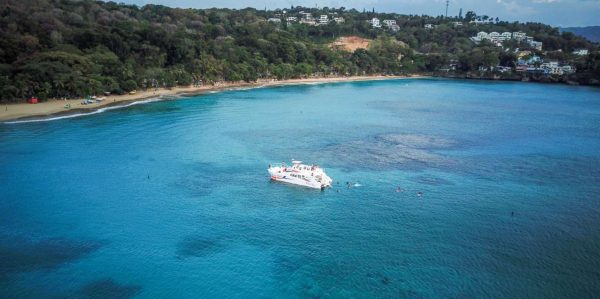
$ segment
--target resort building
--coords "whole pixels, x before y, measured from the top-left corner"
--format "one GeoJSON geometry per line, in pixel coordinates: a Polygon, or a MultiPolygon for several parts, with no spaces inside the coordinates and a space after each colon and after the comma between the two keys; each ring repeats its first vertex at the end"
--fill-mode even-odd
{"type": "Polygon", "coordinates": [[[488,36],[490,40],[495,41],[499,41],[500,39],[500,34],[497,32],[490,32],[488,36]]]}
{"type": "Polygon", "coordinates": [[[328,15],[320,15],[319,22],[318,20],[319,24],[324,25],[329,23],[329,20],[328,15]]]}
{"type": "Polygon", "coordinates": [[[575,51],[572,53],[576,55],[583,56],[588,55],[589,52],[588,49],[579,49],[575,51]]]}
{"type": "Polygon", "coordinates": [[[434,29],[434,25],[432,24],[426,24],[425,23],[424,28],[429,29],[434,29]]]}
{"type": "Polygon", "coordinates": [[[488,40],[497,46],[502,46],[504,41],[514,39],[520,42],[523,41],[527,42],[531,47],[537,50],[542,51],[542,42],[536,41],[533,40],[533,37],[528,36],[524,33],[520,32],[512,32],[514,33],[506,32],[501,33],[495,32],[487,33],[482,31],[482,32],[477,33],[477,35],[470,38],[474,43],[478,44],[484,40],[488,40]]]}
{"type": "Polygon", "coordinates": [[[375,28],[380,28],[382,27],[379,19],[377,18],[371,18],[373,19],[368,22],[371,23],[372,27],[375,28]]]}
{"type": "Polygon", "coordinates": [[[478,33],[476,34],[478,35],[471,37],[471,39],[474,43],[479,44],[482,40],[489,39],[489,35],[485,32],[482,31],[478,33]]]}
{"type": "Polygon", "coordinates": [[[547,61],[549,62],[545,62],[540,65],[542,68],[546,68],[548,69],[553,68],[557,68],[559,65],[558,61],[547,61]]]}
{"type": "Polygon", "coordinates": [[[383,20],[383,24],[387,26],[388,27],[393,26],[391,25],[396,25],[396,20],[383,20]]]}
{"type": "Polygon", "coordinates": [[[463,23],[461,22],[452,22],[453,27],[459,27],[463,26],[463,23]]]}
{"type": "Polygon", "coordinates": [[[266,21],[271,22],[276,24],[280,24],[281,23],[281,19],[279,18],[270,18],[266,21]]]}
{"type": "Polygon", "coordinates": [[[304,24],[313,26],[317,24],[316,21],[312,20],[302,19],[298,22],[301,24],[304,24]]]}
{"type": "Polygon", "coordinates": [[[383,23],[385,26],[393,31],[399,31],[400,27],[397,25],[396,20],[383,20],[383,23]]]}
{"type": "Polygon", "coordinates": [[[571,74],[575,72],[575,68],[570,65],[562,65],[557,61],[547,61],[549,62],[545,62],[540,65],[539,69],[543,70],[545,74],[555,75],[559,75],[571,74]]]}
{"type": "Polygon", "coordinates": [[[312,15],[311,13],[307,13],[303,11],[301,11],[300,13],[299,11],[300,19],[299,23],[303,24],[312,25],[310,26],[316,25],[316,21],[314,20],[312,15]]]}
{"type": "Polygon", "coordinates": [[[560,76],[574,73],[576,69],[572,66],[567,64],[562,64],[557,61],[543,61],[538,55],[534,55],[527,60],[519,59],[516,66],[515,71],[520,72],[525,72],[548,75],[556,75],[560,76]]]}
{"type": "Polygon", "coordinates": [[[493,20],[491,19],[487,19],[489,20],[473,20],[468,23],[476,25],[483,24],[488,24],[493,23],[493,20]]]}
{"type": "Polygon", "coordinates": [[[344,23],[345,21],[346,20],[342,17],[334,17],[333,20],[337,23],[344,23]]]}
{"type": "Polygon", "coordinates": [[[299,13],[301,20],[309,21],[313,21],[313,17],[311,13],[307,13],[307,12],[302,11],[300,12],[299,13]]]}
{"type": "Polygon", "coordinates": [[[287,17],[286,21],[289,22],[297,22],[298,20],[298,18],[296,17],[287,17]]]}
{"type": "Polygon", "coordinates": [[[513,32],[512,34],[512,38],[518,41],[520,41],[525,40],[526,36],[526,34],[522,32],[513,32]]]}

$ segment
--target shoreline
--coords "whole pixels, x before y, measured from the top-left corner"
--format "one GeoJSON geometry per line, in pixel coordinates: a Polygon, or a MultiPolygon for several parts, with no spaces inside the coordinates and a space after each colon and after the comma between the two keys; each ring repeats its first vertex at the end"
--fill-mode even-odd
{"type": "Polygon", "coordinates": [[[160,88],[156,91],[150,90],[129,94],[109,96],[102,102],[85,105],[81,105],[82,99],[50,100],[36,104],[22,103],[13,103],[0,106],[0,122],[6,123],[50,120],[58,117],[63,118],[74,117],[98,113],[103,111],[121,108],[133,105],[145,100],[157,99],[155,101],[167,100],[169,97],[197,95],[212,92],[226,91],[241,88],[274,87],[278,86],[293,85],[349,82],[400,79],[421,78],[428,77],[419,75],[391,76],[376,75],[370,76],[334,77],[278,80],[274,79],[260,79],[254,82],[219,82],[214,85],[205,85],[197,87],[176,87],[169,89],[160,88]],[[64,108],[68,103],[72,108],[64,108]]]}

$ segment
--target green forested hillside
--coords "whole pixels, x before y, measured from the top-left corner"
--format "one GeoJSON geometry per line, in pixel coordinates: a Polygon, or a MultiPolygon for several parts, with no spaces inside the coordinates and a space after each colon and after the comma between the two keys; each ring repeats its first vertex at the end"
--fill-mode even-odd
{"type": "MultiPolygon", "coordinates": [[[[400,15],[325,8],[320,10],[298,7],[286,9],[285,16],[296,16],[300,11],[311,12],[315,17],[325,14],[344,18],[344,23],[331,22],[321,27],[283,21],[278,25],[266,20],[284,11],[213,9],[177,9],[153,5],[141,7],[92,0],[4,0],[0,5],[0,101],[14,101],[33,96],[43,98],[81,96],[106,92],[119,93],[155,86],[166,87],[223,81],[252,81],[262,78],[293,78],[311,76],[374,74],[395,74],[437,71],[451,63],[458,65],[458,71],[466,72],[497,65],[515,65],[513,49],[527,45],[514,44],[504,48],[484,43],[477,45],[468,39],[480,31],[523,31],[544,43],[544,51],[537,54],[574,63],[580,76],[598,78],[600,73],[598,46],[568,32],[560,34],[558,29],[541,24],[498,23],[478,25],[467,24],[468,19],[400,15]],[[359,49],[352,53],[328,47],[335,37],[356,35],[374,40],[368,49],[359,49]],[[374,17],[396,20],[400,30],[375,29],[366,21],[374,17]],[[584,57],[573,56],[570,52],[581,48],[590,49],[591,54],[584,57]],[[454,28],[451,21],[463,21],[466,25],[454,28]],[[433,29],[423,28],[428,23],[439,25],[433,29]]],[[[471,11],[465,18],[476,18],[471,11]]]]}
{"type": "Polygon", "coordinates": [[[572,27],[560,28],[561,31],[570,32],[574,33],[574,34],[582,36],[593,42],[599,43],[600,41],[600,26],[589,26],[585,27],[572,27]]]}

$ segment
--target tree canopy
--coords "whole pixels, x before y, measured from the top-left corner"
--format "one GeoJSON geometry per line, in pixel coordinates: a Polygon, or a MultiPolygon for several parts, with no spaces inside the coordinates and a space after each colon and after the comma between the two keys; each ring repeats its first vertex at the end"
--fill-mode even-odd
{"type": "Polygon", "coordinates": [[[340,76],[371,74],[397,74],[435,71],[457,60],[462,71],[471,71],[480,67],[514,63],[514,58],[500,48],[489,45],[476,45],[468,39],[479,31],[524,31],[543,42],[547,52],[562,53],[564,59],[577,59],[569,55],[574,49],[587,48],[596,52],[577,61],[578,70],[597,76],[599,68],[597,46],[578,36],[542,24],[532,23],[525,24],[501,22],[476,26],[467,24],[467,20],[479,18],[474,12],[467,12],[464,18],[451,18],[364,12],[342,8],[311,8],[297,7],[268,11],[252,9],[183,9],[154,5],[137,6],[90,0],[4,0],[0,6],[0,101],[13,101],[33,96],[44,99],[55,97],[76,97],[107,92],[122,93],[141,88],[166,87],[223,81],[254,81],[261,78],[275,78],[280,79],[335,75],[340,76]],[[317,16],[323,14],[344,18],[345,22],[314,26],[283,20],[281,24],[266,21],[275,15],[296,16],[301,10],[317,16]],[[335,37],[356,35],[373,40],[367,48],[350,52],[329,47],[335,37]],[[375,18],[396,20],[400,30],[377,29],[366,21],[375,18]],[[451,21],[463,21],[466,25],[456,28],[451,25],[451,21]],[[423,28],[428,23],[438,25],[433,29],[423,28]]]}

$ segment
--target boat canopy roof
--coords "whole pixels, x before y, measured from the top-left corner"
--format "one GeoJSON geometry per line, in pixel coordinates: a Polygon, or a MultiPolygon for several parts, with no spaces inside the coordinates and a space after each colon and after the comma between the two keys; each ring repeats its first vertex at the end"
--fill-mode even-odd
{"type": "Polygon", "coordinates": [[[302,162],[303,161],[293,160],[292,159],[292,163],[295,164],[301,164],[302,162]]]}

